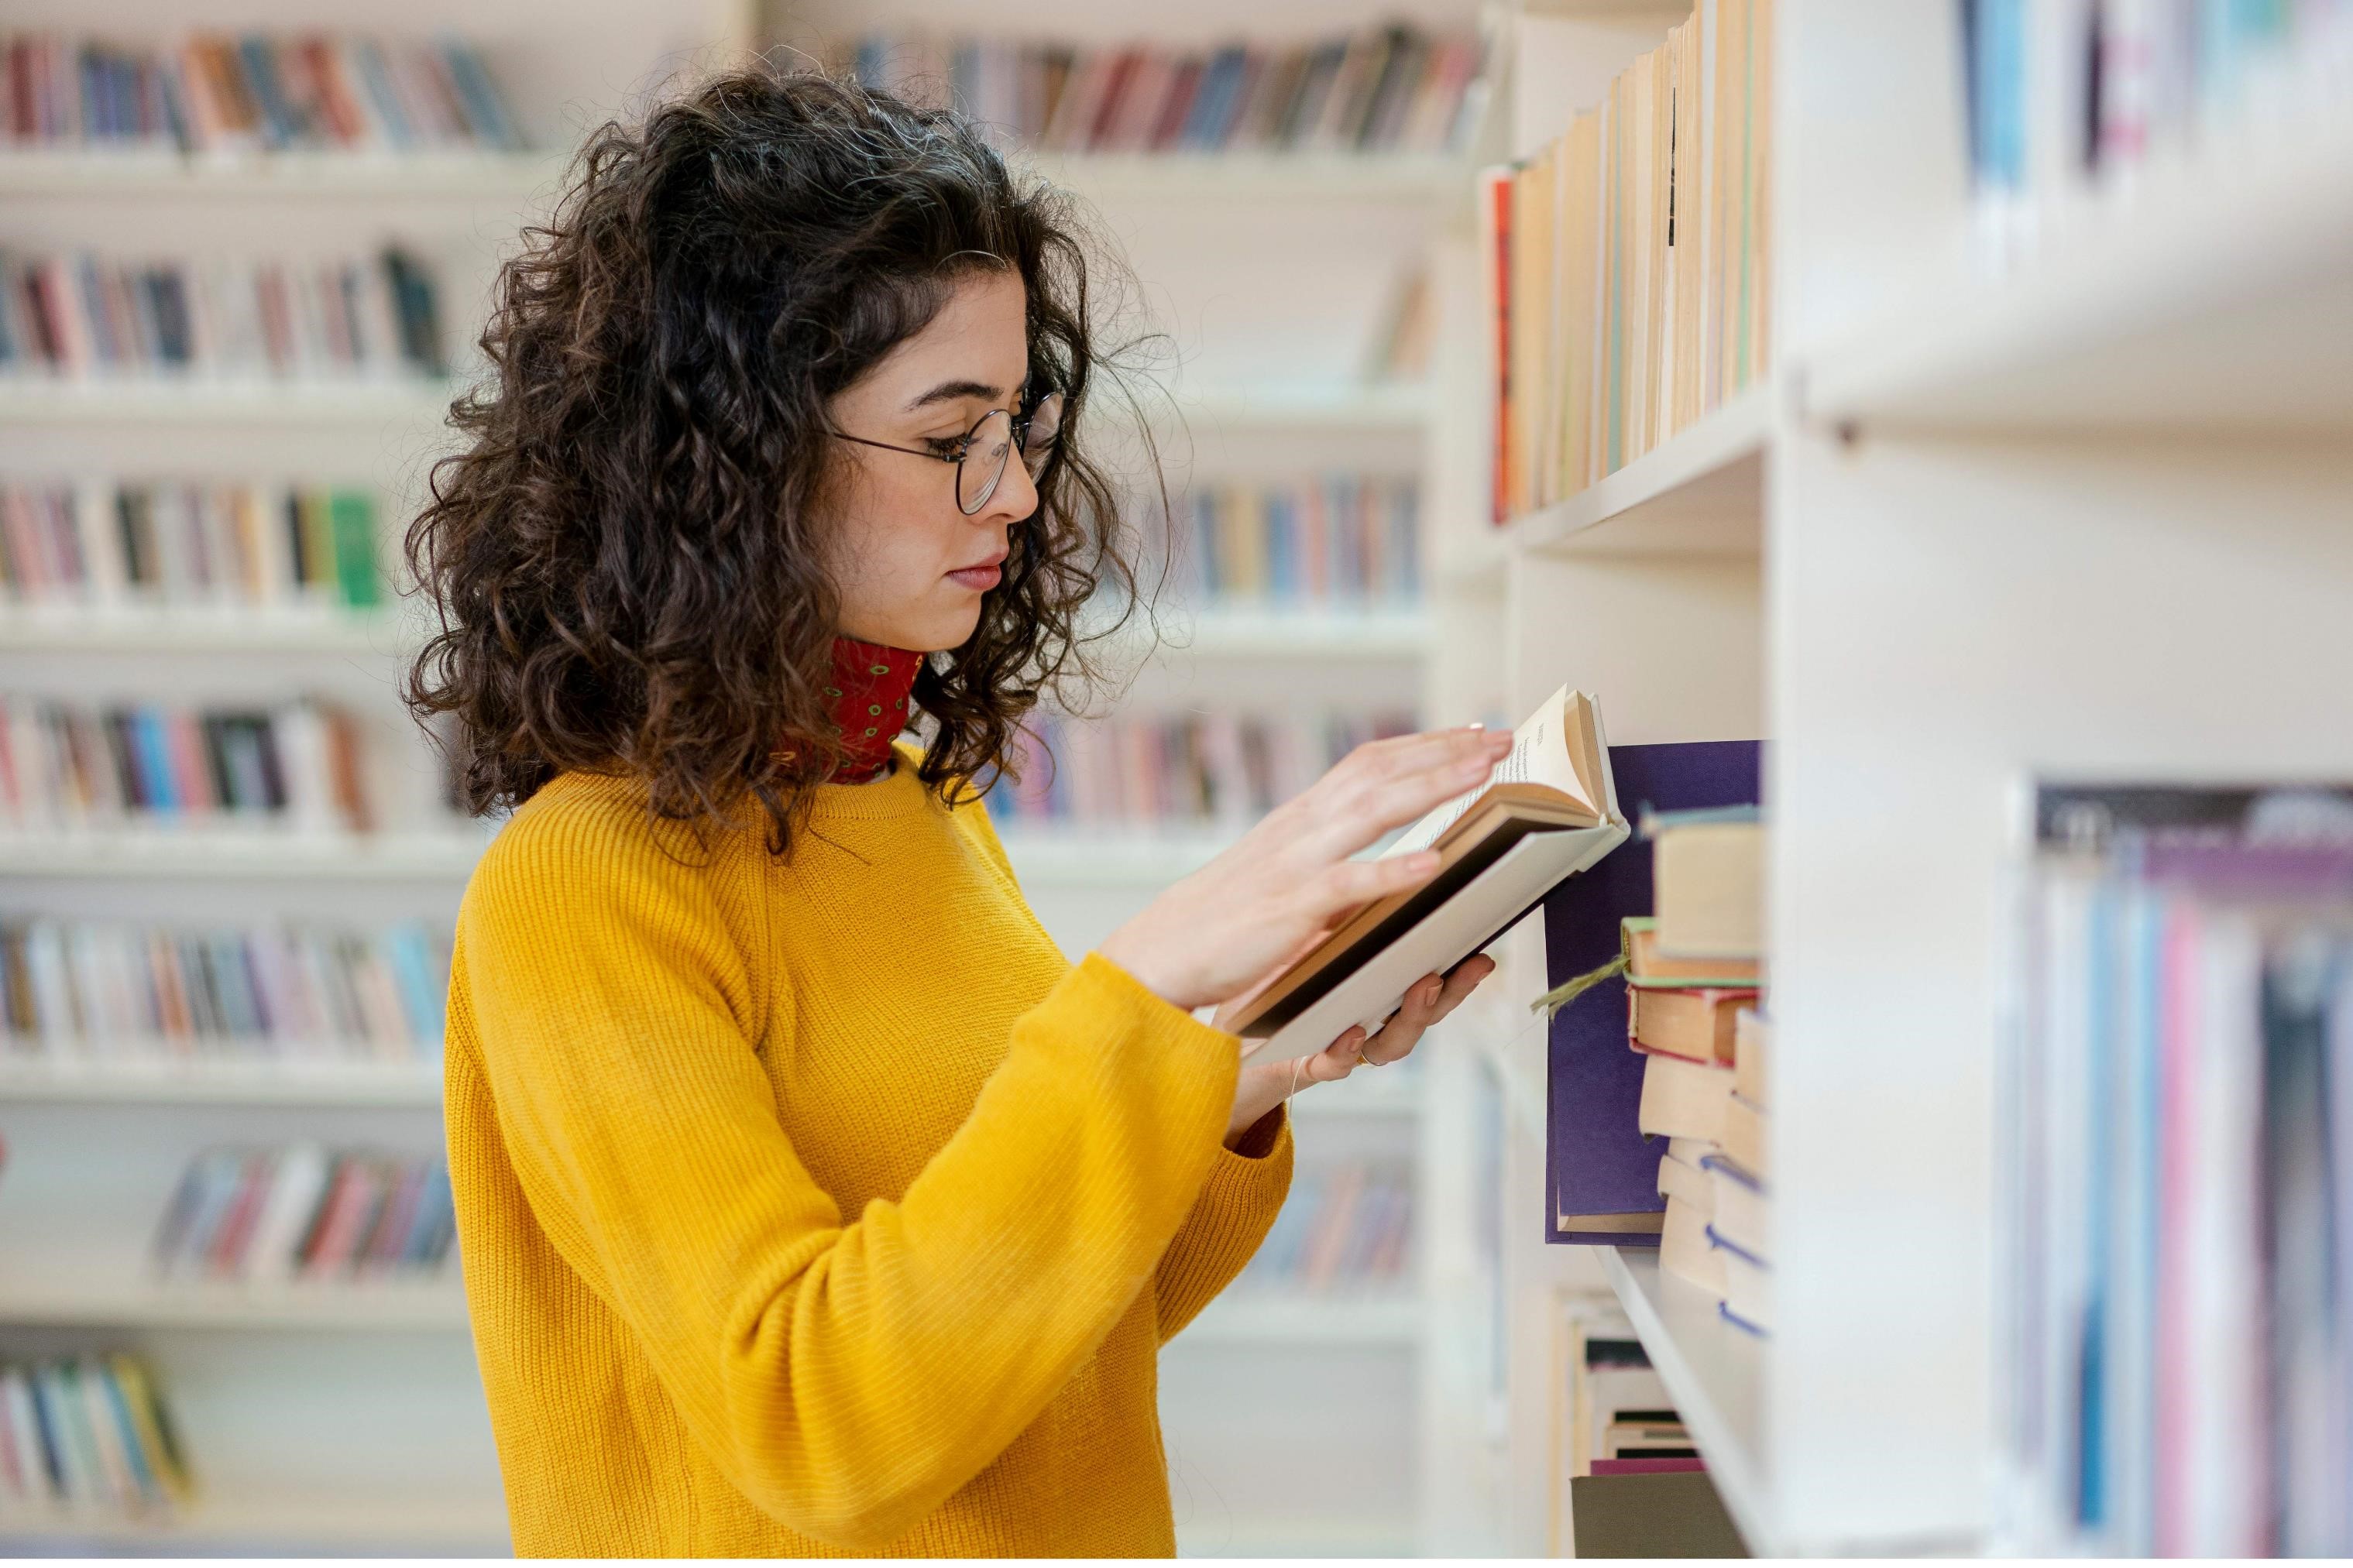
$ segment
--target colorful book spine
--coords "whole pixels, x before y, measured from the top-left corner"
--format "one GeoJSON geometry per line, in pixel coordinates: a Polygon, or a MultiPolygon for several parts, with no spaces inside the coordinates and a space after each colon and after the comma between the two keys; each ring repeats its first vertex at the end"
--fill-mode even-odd
{"type": "Polygon", "coordinates": [[[0,921],[0,1061],[427,1061],[438,1058],[448,969],[449,936],[417,921],[367,933],[307,922],[273,928],[185,929],[123,922],[38,919],[0,921]]]}
{"type": "Polygon", "coordinates": [[[1318,480],[1280,485],[1219,485],[1198,490],[1177,507],[1172,563],[1193,601],[1199,605],[1311,605],[1344,608],[1410,605],[1420,594],[1418,489],[1411,480],[1333,476],[1318,480]]]}
{"type": "Polygon", "coordinates": [[[1444,153],[1462,146],[1483,100],[1484,49],[1478,38],[1393,26],[1296,46],[1238,44],[1204,50],[871,34],[836,47],[834,64],[871,86],[927,105],[957,107],[986,125],[1004,144],[1067,153],[1154,154],[1242,153],[1444,153]]]}
{"type": "Polygon", "coordinates": [[[446,1172],[439,1157],[394,1156],[368,1151],[333,1151],[305,1143],[272,1149],[213,1148],[192,1159],[174,1191],[151,1245],[151,1263],[165,1280],[209,1279],[269,1283],[429,1277],[444,1268],[455,1233],[446,1172]]]}
{"type": "Polygon", "coordinates": [[[1358,744],[1414,730],[1411,715],[1330,713],[1312,721],[1228,713],[1198,713],[1082,722],[1052,714],[1032,719],[1016,741],[1011,773],[987,796],[992,816],[1010,831],[1057,826],[1131,831],[1240,829],[1304,789],[1358,744]]]}
{"type": "Polygon", "coordinates": [[[327,34],[195,33],[175,46],[132,45],[49,32],[0,31],[0,143],[16,148],[119,150],[170,149],[196,154],[301,151],[380,152],[439,148],[512,152],[525,146],[511,107],[479,47],[460,38],[403,45],[327,34]]]}
{"type": "Polygon", "coordinates": [[[343,710],[313,699],[299,699],[265,710],[196,710],[152,704],[94,708],[24,695],[0,695],[0,830],[31,834],[152,826],[185,831],[230,827],[324,833],[366,832],[373,822],[361,780],[357,721],[343,710]]]}
{"type": "Polygon", "coordinates": [[[0,1362],[0,1522],[69,1518],[152,1519],[189,1500],[194,1492],[177,1440],[149,1373],[136,1358],[117,1352],[0,1362]]]}
{"type": "Polygon", "coordinates": [[[1999,1437],[2007,1474],[2005,1527],[2029,1552],[2172,1556],[2341,1556],[2353,1550],[2353,1373],[2343,1350],[2353,1283],[2353,787],[2303,784],[2274,792],[2157,786],[2040,791],[2041,840],[2020,881],[2017,1005],[2000,1076],[2003,1324],[1999,1437]]]}
{"type": "Polygon", "coordinates": [[[376,500],[363,489],[208,482],[32,482],[0,480],[0,605],[28,611],[121,611],[162,608],[202,612],[370,610],[387,601],[378,554],[376,500]],[[327,519],[323,542],[309,538],[311,516],[327,519]]]}
{"type": "Polygon", "coordinates": [[[1413,1226],[1413,1181],[1409,1169],[1363,1162],[1345,1162],[1301,1173],[1267,1237],[1237,1283],[1243,1290],[1344,1293],[1401,1288],[1409,1278],[1413,1226]]]}
{"type": "Polygon", "coordinates": [[[1477,211],[1495,356],[1493,517],[1500,523],[1563,500],[1648,453],[1767,374],[1771,334],[1770,73],[1774,0],[1708,0],[1611,82],[1602,100],[1573,117],[1564,134],[1515,164],[1482,175],[1477,211]]]}
{"type": "Polygon", "coordinates": [[[371,257],[310,261],[110,258],[88,252],[44,256],[0,251],[0,380],[77,381],[139,379],[288,382],[438,379],[448,374],[438,325],[438,289],[429,268],[396,246],[371,257]]]}

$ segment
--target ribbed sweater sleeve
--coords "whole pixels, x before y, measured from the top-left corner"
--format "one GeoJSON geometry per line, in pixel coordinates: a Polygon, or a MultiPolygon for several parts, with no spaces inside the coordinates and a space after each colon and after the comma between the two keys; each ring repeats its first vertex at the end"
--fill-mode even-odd
{"type": "Polygon", "coordinates": [[[1238,1275],[1262,1243],[1287,1194],[1293,1173],[1293,1148],[1287,1110],[1279,1107],[1251,1127],[1234,1151],[1219,1150],[1208,1178],[1155,1272],[1155,1288],[1159,1335],[1164,1343],[1187,1325],[1238,1275]]]}
{"type": "Polygon", "coordinates": [[[846,1216],[810,1176],[786,1134],[753,1040],[776,999],[757,997],[717,893],[725,877],[757,875],[753,854],[698,869],[596,821],[546,820],[502,837],[478,873],[461,920],[468,996],[501,1129],[526,1199],[554,1247],[629,1327],[689,1429],[738,1489],[781,1522],[838,1546],[871,1549],[900,1536],[987,1466],[1045,1407],[1145,1288],[1217,1167],[1238,1071],[1236,1042],[1152,995],[1111,962],[1090,955],[1015,1026],[1008,1051],[964,1123],[894,1203],[877,1199],[846,1216]]]}

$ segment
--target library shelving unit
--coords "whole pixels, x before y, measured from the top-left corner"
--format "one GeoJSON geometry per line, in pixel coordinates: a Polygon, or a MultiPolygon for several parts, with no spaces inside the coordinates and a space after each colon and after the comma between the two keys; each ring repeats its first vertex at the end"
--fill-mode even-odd
{"type": "MultiPolygon", "coordinates": [[[[426,1062],[7,1064],[0,1078],[0,1357],[124,1348],[148,1360],[187,1448],[199,1490],[192,1505],[156,1519],[23,1521],[0,1525],[0,1549],[141,1552],[504,1553],[504,1501],[455,1268],[429,1281],[271,1288],[157,1280],[145,1252],[179,1173],[199,1149],[306,1140],[421,1157],[442,1146],[438,1059],[426,1062]]],[[[539,153],[263,155],[231,159],[15,147],[0,157],[0,243],[14,248],[242,255],[363,250],[394,239],[428,259],[438,277],[442,335],[459,382],[13,384],[0,388],[0,474],[13,479],[292,478],[372,489],[388,566],[451,395],[471,369],[470,346],[500,250],[554,187],[575,135],[702,50],[749,47],[749,11],[727,0],[652,8],[597,0],[359,4],[33,0],[11,8],[7,25],[164,44],[190,28],[353,29],[417,38],[451,28],[478,42],[539,153]]],[[[0,616],[0,686],[75,698],[268,703],[304,690],[330,695],[360,723],[377,832],[363,835],[123,833],[11,837],[0,844],[0,913],[197,924],[319,921],[361,927],[415,918],[446,928],[486,834],[444,811],[435,764],[396,700],[394,681],[416,629],[400,611],[340,618],[321,612],[50,614],[37,606],[0,616]]]]}
{"type": "MultiPolygon", "coordinates": [[[[2032,242],[1993,259],[1971,190],[1957,7],[1776,0],[1772,103],[1771,370],[1757,384],[1606,479],[1499,529],[1488,522],[1485,310],[1470,238],[1451,240],[1432,524],[1440,532],[1433,681],[1458,707],[1484,700],[1519,713],[1563,681],[1599,693],[1613,742],[1767,737],[1777,1332],[1750,1339],[1646,1254],[1544,1246],[1545,1035],[1523,1005],[1545,983],[1535,921],[1508,939],[1497,996],[1480,1016],[1464,1126],[1500,1129],[1506,1146],[1448,1188],[1472,1207],[1502,1194],[1496,1255],[1451,1282],[1493,1290],[1504,1373],[1442,1390],[1438,1420],[1493,1437],[1493,1469],[1464,1481],[1504,1551],[1566,1550],[1554,1397],[1564,1371],[1546,1328],[1562,1295],[1609,1290],[1650,1351],[1750,1548],[1760,1553],[1959,1553],[2005,1547],[1996,1500],[1996,1058],[2010,994],[2004,896],[2021,784],[2037,775],[2163,780],[2341,778],[2353,769],[2353,118],[2343,97],[2282,94],[2147,163],[2130,188],[2043,192],[2032,242]]],[[[1512,15],[1499,86],[1511,156],[1537,149],[1689,9],[1529,0],[1512,15]]]]}
{"type": "MultiPolygon", "coordinates": [[[[149,1359],[192,1457],[201,1495],[169,1519],[0,1526],[0,1546],[154,1552],[501,1552],[508,1544],[496,1464],[456,1277],[390,1288],[174,1287],[148,1276],[143,1255],[173,1183],[199,1149],[310,1138],[415,1157],[440,1147],[438,1062],[59,1066],[10,1062],[0,1075],[0,1357],[123,1347],[149,1359]]],[[[434,265],[452,383],[0,384],[0,478],[301,478],[374,489],[387,563],[470,357],[490,279],[522,218],[545,205],[578,133],[673,71],[734,56],[778,35],[756,0],[702,0],[660,7],[533,0],[322,5],[315,0],[26,0],[8,25],[164,41],[191,27],[367,30],[404,38],[454,28],[480,46],[540,152],[208,157],[34,149],[0,153],[0,243],[12,247],[283,254],[400,241],[434,265]]],[[[1166,328],[1178,361],[1164,444],[1173,479],[1421,473],[1433,413],[1426,390],[1362,381],[1365,340],[1437,214],[1459,203],[1470,162],[1444,157],[1077,157],[1039,165],[1090,201],[1144,281],[1141,321],[1166,328]]],[[[26,614],[0,615],[0,687],[78,698],[267,702],[303,690],[330,696],[361,722],[377,829],[365,835],[127,832],[0,838],[0,914],[177,922],[448,921],[488,834],[443,810],[437,770],[393,694],[417,627],[406,615],[26,614]]],[[[1314,1296],[1260,1286],[1220,1302],[1173,1350],[1163,1416],[1187,1550],[1408,1550],[1419,1541],[1418,1373],[1430,1329],[1422,1289],[1314,1296]],[[1300,1451],[1355,1452],[1350,1466],[1300,1471],[1300,1451]]],[[[1169,616],[1166,645],[1135,649],[1134,696],[1157,702],[1414,705],[1423,694],[1433,625],[1419,609],[1346,615],[1210,606],[1169,616]]],[[[1024,881],[1057,938],[1081,948],[1217,847],[1198,835],[1012,837],[1024,881]]],[[[1429,1161],[1419,1076],[1364,1077],[1301,1103],[1303,1158],[1429,1161]]],[[[1269,21],[1239,3],[1168,14],[1071,4],[1025,13],[1022,26],[1071,35],[1261,32],[1269,21]]],[[[906,20],[988,32],[1003,15],[947,3],[858,9],[858,26],[906,20]]],[[[1353,29],[1363,18],[1336,0],[1282,17],[1284,34],[1353,29]]],[[[1472,27],[1472,0],[1426,0],[1405,9],[1430,26],[1472,27]]]]}

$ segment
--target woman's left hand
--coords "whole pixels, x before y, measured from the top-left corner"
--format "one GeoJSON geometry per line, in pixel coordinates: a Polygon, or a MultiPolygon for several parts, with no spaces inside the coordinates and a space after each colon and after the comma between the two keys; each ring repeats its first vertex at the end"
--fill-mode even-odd
{"type": "Polygon", "coordinates": [[[1402,1059],[1413,1050],[1426,1029],[1446,1016],[1496,967],[1493,960],[1483,953],[1468,957],[1443,976],[1431,973],[1409,989],[1398,1010],[1369,1037],[1361,1026],[1353,1026],[1321,1051],[1298,1060],[1244,1065],[1225,1142],[1230,1148],[1261,1118],[1302,1087],[1344,1079],[1360,1067],[1383,1067],[1402,1059]]]}

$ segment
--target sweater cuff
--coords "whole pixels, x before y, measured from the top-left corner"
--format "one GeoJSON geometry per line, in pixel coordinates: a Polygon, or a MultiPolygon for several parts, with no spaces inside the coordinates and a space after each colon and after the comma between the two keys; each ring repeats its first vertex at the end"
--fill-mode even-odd
{"type": "Polygon", "coordinates": [[[1218,1205],[1245,1221],[1278,1208],[1288,1192],[1293,1159],[1293,1146],[1287,1106],[1278,1106],[1249,1129],[1235,1150],[1220,1146],[1203,1190],[1203,1202],[1218,1205]]]}

